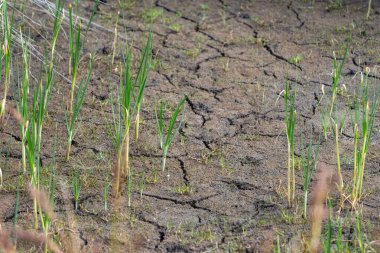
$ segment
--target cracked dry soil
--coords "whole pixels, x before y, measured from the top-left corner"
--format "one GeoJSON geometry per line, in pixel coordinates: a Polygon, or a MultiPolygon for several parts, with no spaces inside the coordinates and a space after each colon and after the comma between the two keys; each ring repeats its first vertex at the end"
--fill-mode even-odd
{"type": "MultiPolygon", "coordinates": [[[[288,224],[281,215],[287,207],[285,194],[287,150],[283,101],[278,99],[287,79],[298,89],[296,101],[297,115],[296,138],[309,135],[311,129],[316,139],[321,130],[319,102],[322,96],[321,84],[327,93],[331,92],[332,54],[344,45],[348,31],[352,27],[347,63],[344,67],[341,81],[350,91],[359,83],[359,76],[354,75],[366,67],[373,67],[380,62],[380,3],[373,0],[373,10],[369,20],[365,20],[366,1],[345,1],[343,8],[331,9],[329,1],[318,1],[313,5],[304,1],[206,1],[179,1],[157,0],[153,1],[137,1],[126,9],[121,8],[116,1],[102,1],[94,20],[104,28],[92,26],[86,40],[83,55],[96,51],[93,74],[79,122],[79,130],[73,143],[71,161],[64,162],[66,137],[59,138],[57,148],[57,189],[54,207],[64,227],[56,238],[71,245],[74,252],[270,252],[278,233],[284,242],[301,241],[301,233],[307,234],[311,225],[307,222],[288,224]],[[121,48],[132,40],[136,55],[147,35],[147,25],[143,18],[150,9],[159,10],[159,14],[153,25],[153,45],[155,66],[151,72],[145,94],[139,143],[131,143],[131,160],[134,177],[132,208],[127,207],[126,185],[120,199],[109,198],[110,210],[104,211],[103,189],[107,175],[111,180],[115,156],[109,131],[112,117],[109,94],[115,94],[119,81],[117,65],[110,67],[116,13],[120,10],[118,46],[115,62],[121,61],[121,48]],[[161,155],[155,130],[154,101],[163,98],[173,107],[183,94],[187,94],[185,123],[169,152],[167,167],[171,174],[170,181],[160,170],[161,155]],[[79,205],[79,211],[75,213],[71,188],[71,176],[75,170],[80,171],[84,183],[79,205]],[[145,189],[141,197],[138,188],[139,177],[144,171],[146,180],[145,189]]],[[[14,216],[17,178],[20,174],[20,136],[16,123],[11,118],[0,130],[2,159],[8,158],[8,165],[3,171],[5,187],[0,192],[1,203],[0,214],[5,225],[10,227],[14,216]]],[[[372,236],[378,237],[380,230],[379,157],[380,151],[379,126],[377,119],[368,158],[364,186],[367,194],[363,202],[364,216],[373,226],[372,236]]],[[[61,76],[50,101],[49,115],[43,135],[42,166],[51,165],[56,121],[61,135],[65,137],[64,114],[61,101],[68,84],[61,76]]],[[[352,129],[347,125],[341,140],[343,176],[347,181],[352,175],[352,129]]],[[[27,192],[22,191],[18,216],[19,227],[30,228],[32,219],[32,204],[27,192]]],[[[334,144],[329,141],[322,143],[319,161],[335,167],[334,144]]],[[[67,38],[62,35],[57,50],[62,56],[59,63],[61,73],[67,74],[67,38]]],[[[79,15],[90,18],[93,1],[80,1],[79,15]]],[[[302,196],[302,172],[297,170],[297,195],[302,196]]],[[[52,20],[46,15],[34,10],[41,20],[52,20]]],[[[341,110],[352,110],[343,102],[339,103],[341,110]]],[[[31,36],[35,42],[42,39],[32,32],[31,36]]],[[[371,78],[378,79],[380,74],[371,72],[371,78]]]]}

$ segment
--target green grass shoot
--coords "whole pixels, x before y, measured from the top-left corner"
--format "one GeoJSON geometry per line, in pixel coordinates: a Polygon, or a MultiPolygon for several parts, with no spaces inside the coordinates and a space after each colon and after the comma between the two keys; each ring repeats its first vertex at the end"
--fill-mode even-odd
{"type": "Polygon", "coordinates": [[[78,207],[80,195],[81,190],[82,186],[82,182],[79,176],[80,175],[74,175],[72,179],[72,183],[73,191],[75,206],[75,211],[78,211],[78,207]]]}
{"type": "Polygon", "coordinates": [[[332,201],[329,197],[327,200],[328,212],[328,218],[327,231],[327,235],[325,239],[324,250],[325,253],[330,253],[332,249],[332,242],[333,224],[333,218],[332,209],[333,209],[332,205],[332,201]]]}
{"type": "Polygon", "coordinates": [[[29,83],[29,52],[28,47],[25,42],[21,33],[22,53],[22,71],[21,84],[19,84],[19,103],[17,109],[22,118],[21,117],[20,124],[21,141],[22,147],[22,167],[25,174],[26,171],[26,136],[28,128],[28,105],[29,83]]]}
{"type": "Polygon", "coordinates": [[[366,73],[362,73],[360,86],[355,98],[355,107],[353,119],[354,145],[354,170],[353,175],[351,201],[354,206],[361,200],[362,193],[365,163],[373,131],[375,116],[378,106],[378,98],[380,90],[375,80],[373,86],[373,95],[371,100],[369,97],[369,88],[368,79],[369,69],[367,69],[366,73]]]}
{"type": "Polygon", "coordinates": [[[155,103],[155,110],[156,124],[156,128],[159,138],[160,149],[163,149],[164,141],[164,137],[163,133],[164,129],[163,115],[166,108],[166,103],[163,101],[162,101],[158,104],[160,104],[159,112],[157,112],[157,106],[155,103]]]}
{"type": "Polygon", "coordinates": [[[110,183],[107,175],[104,185],[103,193],[104,203],[104,210],[107,211],[108,209],[108,195],[110,183]]]}
{"type": "Polygon", "coordinates": [[[348,51],[348,41],[347,43],[344,51],[344,55],[339,67],[338,64],[335,52],[333,52],[333,57],[334,55],[333,62],[333,74],[332,91],[331,106],[330,104],[329,119],[332,115],[334,104],[337,96],[338,90],[338,86],[342,71],[343,68],[347,57],[348,51]]]}
{"type": "MultiPolygon", "coordinates": [[[[307,148],[307,152],[305,154],[306,147],[303,147],[303,144],[301,144],[302,148],[302,156],[303,178],[303,189],[304,193],[303,208],[303,215],[306,220],[307,217],[307,208],[308,196],[310,188],[311,181],[313,177],[315,170],[317,166],[320,144],[321,134],[319,137],[317,145],[315,149],[313,149],[312,137],[311,133],[309,144],[307,148]],[[314,152],[314,156],[313,158],[313,154],[314,152]]],[[[302,138],[301,141],[302,143],[302,138]]]]}
{"type": "Polygon", "coordinates": [[[116,148],[117,156],[117,162],[115,174],[115,194],[118,195],[120,191],[120,183],[122,174],[129,174],[130,172],[129,164],[130,128],[134,118],[135,120],[135,137],[137,142],[140,120],[140,116],[139,116],[142,103],[152,56],[152,32],[150,31],[145,47],[141,54],[136,78],[133,77],[132,48],[128,46],[124,56],[124,60],[120,67],[120,83],[118,91],[117,102],[118,105],[117,112],[112,104],[114,132],[114,144],[116,148]]]}
{"type": "Polygon", "coordinates": [[[93,58],[94,57],[90,56],[90,60],[88,68],[88,73],[87,77],[83,77],[78,87],[76,95],[74,105],[73,103],[72,113],[69,115],[66,114],[66,123],[68,134],[67,150],[66,155],[66,160],[69,160],[71,148],[72,141],[75,135],[75,130],[74,132],[75,123],[79,115],[80,110],[83,104],[86,94],[87,88],[91,78],[92,72],[93,62],[93,58]]]}
{"type": "Polygon", "coordinates": [[[287,184],[287,191],[288,205],[291,206],[294,204],[295,196],[295,170],[294,147],[294,130],[296,121],[295,98],[295,92],[290,90],[290,86],[287,80],[284,95],[285,116],[286,130],[287,141],[288,151],[288,161],[287,184]]]}
{"type": "MultiPolygon", "coordinates": [[[[1,5],[2,23],[2,39],[1,43],[2,48],[1,53],[1,59],[4,59],[4,93],[3,98],[0,104],[0,118],[2,118],[5,112],[6,103],[7,97],[10,81],[11,66],[12,50],[12,33],[13,25],[8,16],[8,10],[6,1],[2,1],[1,5]]],[[[2,73],[3,63],[1,61],[0,67],[1,75],[2,73]]]]}
{"type": "MultiPolygon", "coordinates": [[[[186,96],[184,96],[180,101],[177,106],[171,117],[166,134],[166,139],[164,136],[164,124],[163,119],[164,111],[166,107],[163,101],[160,104],[160,110],[157,115],[157,108],[156,111],[156,121],[158,133],[160,140],[160,145],[162,149],[162,171],[165,171],[166,163],[166,162],[168,151],[176,135],[181,127],[184,117],[184,103],[186,100],[186,96]],[[182,118],[177,128],[175,129],[174,127],[178,117],[181,111],[182,111],[182,118]]],[[[168,169],[167,175],[168,179],[170,176],[169,171],[168,169]]]]}
{"type": "MultiPolygon", "coordinates": [[[[54,69],[55,55],[55,46],[61,25],[62,19],[61,20],[63,6],[62,2],[56,1],[56,6],[54,18],[53,37],[52,39],[50,60],[47,55],[45,58],[45,80],[39,79],[34,86],[32,105],[31,112],[29,115],[28,124],[28,128],[26,132],[26,137],[27,143],[26,148],[26,152],[29,165],[30,175],[30,179],[32,186],[39,190],[40,178],[39,176],[40,172],[40,151],[43,125],[47,109],[47,105],[51,94],[52,87],[55,81],[54,69]]],[[[38,209],[36,197],[33,201],[34,211],[34,220],[35,228],[38,228],[38,209]]],[[[25,101],[25,98],[21,99],[25,101]]]]}
{"type": "Polygon", "coordinates": [[[343,178],[341,170],[340,150],[339,147],[339,129],[338,125],[334,119],[332,117],[331,120],[331,124],[333,131],[332,130],[333,134],[335,143],[335,149],[337,162],[337,166],[338,182],[337,184],[340,195],[340,204],[341,208],[343,206],[344,198],[344,185],[343,178]]]}

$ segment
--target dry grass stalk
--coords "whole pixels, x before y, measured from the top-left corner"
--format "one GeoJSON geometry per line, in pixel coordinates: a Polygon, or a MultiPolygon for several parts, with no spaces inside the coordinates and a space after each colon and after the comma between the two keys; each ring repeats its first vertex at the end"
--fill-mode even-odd
{"type": "Polygon", "coordinates": [[[21,240],[30,242],[36,245],[40,245],[47,244],[47,246],[52,252],[57,253],[64,253],[60,249],[57,244],[52,241],[47,239],[43,233],[39,233],[32,231],[27,231],[19,229],[15,229],[15,235],[18,240],[21,240]]]}
{"type": "Polygon", "coordinates": [[[52,221],[56,220],[56,217],[54,212],[51,207],[47,193],[43,190],[36,189],[36,188],[31,185],[28,186],[29,193],[32,198],[32,199],[36,199],[42,210],[49,216],[52,221]]]}
{"type": "Polygon", "coordinates": [[[0,230],[0,252],[8,253],[12,253],[17,252],[16,250],[16,246],[12,243],[10,239],[12,234],[17,240],[27,241],[34,244],[34,245],[39,246],[46,244],[48,244],[47,245],[51,252],[58,253],[64,253],[60,249],[57,244],[50,240],[47,240],[44,234],[42,233],[38,233],[34,231],[28,231],[21,229],[14,229],[10,230],[12,231],[0,230]]]}
{"type": "Polygon", "coordinates": [[[312,196],[311,213],[311,233],[310,248],[310,252],[315,253],[320,252],[320,238],[322,230],[322,223],[326,216],[327,215],[326,200],[332,184],[333,176],[333,170],[329,168],[324,164],[320,163],[319,170],[320,172],[317,178],[319,179],[316,185],[312,191],[313,192],[312,196]]]}
{"type": "Polygon", "coordinates": [[[0,225],[0,252],[8,253],[12,253],[16,252],[16,248],[10,240],[10,233],[7,231],[2,230],[0,225]]]}

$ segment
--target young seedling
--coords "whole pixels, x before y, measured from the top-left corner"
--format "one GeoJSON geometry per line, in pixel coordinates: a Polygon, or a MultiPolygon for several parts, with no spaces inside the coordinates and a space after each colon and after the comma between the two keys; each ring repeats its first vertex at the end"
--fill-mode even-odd
{"type": "Polygon", "coordinates": [[[160,149],[163,149],[164,137],[163,133],[164,129],[163,115],[166,108],[166,103],[162,101],[160,103],[160,108],[158,114],[157,111],[157,106],[155,103],[155,108],[156,124],[156,128],[159,138],[160,149]]]}
{"type": "Polygon", "coordinates": [[[127,173],[127,176],[130,172],[129,163],[130,127],[135,116],[136,140],[138,139],[139,117],[139,112],[141,108],[142,102],[147,80],[147,76],[149,71],[152,54],[152,33],[150,31],[146,45],[141,56],[137,75],[135,80],[133,77],[132,68],[132,50],[129,46],[126,51],[124,61],[120,67],[120,84],[118,92],[118,110],[116,113],[112,104],[113,122],[115,131],[114,138],[114,142],[117,153],[117,163],[115,175],[115,193],[118,197],[120,190],[121,175],[127,173]],[[124,148],[124,158],[123,155],[123,146],[124,148]]]}
{"type": "Polygon", "coordinates": [[[276,246],[274,250],[274,253],[281,253],[281,246],[280,237],[281,236],[277,235],[276,244],[276,246]]]}
{"type": "MultiPolygon", "coordinates": [[[[0,119],[2,118],[5,112],[6,103],[7,97],[10,81],[11,68],[12,48],[12,35],[13,25],[8,16],[7,2],[3,0],[1,4],[2,28],[2,41],[1,59],[4,59],[4,93],[3,98],[0,104],[0,119]]],[[[0,66],[0,70],[2,74],[2,68],[3,66],[1,61],[0,66]]]]}
{"type": "MultiPolygon", "coordinates": [[[[41,203],[41,202],[46,200],[40,199],[39,207],[39,211],[42,229],[44,233],[46,242],[48,241],[49,235],[49,230],[52,223],[52,218],[54,217],[50,217],[48,212],[41,207],[44,205],[49,205],[52,210],[53,210],[54,204],[54,193],[55,191],[54,186],[55,188],[54,179],[54,175],[53,172],[51,175],[51,179],[49,187],[49,197],[48,203],[41,203]]],[[[49,244],[45,243],[44,252],[47,253],[48,251],[48,245],[49,244]]]]}
{"type": "Polygon", "coordinates": [[[69,160],[71,148],[72,141],[75,135],[74,129],[75,123],[79,115],[79,113],[84,101],[88,85],[90,81],[92,73],[93,59],[91,55],[88,69],[88,73],[87,77],[83,77],[77,90],[75,101],[73,105],[72,111],[70,115],[66,115],[66,123],[68,134],[67,150],[66,155],[66,160],[69,160]]]}
{"type": "Polygon", "coordinates": [[[333,129],[334,137],[335,142],[336,152],[338,179],[338,188],[340,195],[340,204],[341,208],[343,206],[344,198],[344,186],[343,179],[341,171],[340,153],[339,146],[339,129],[338,125],[333,118],[332,120],[331,118],[331,125],[333,129]]]}
{"type": "Polygon", "coordinates": [[[339,217],[336,222],[337,224],[337,231],[336,248],[336,252],[345,252],[343,246],[343,231],[342,222],[342,218],[339,217]]]}
{"type": "Polygon", "coordinates": [[[107,175],[106,180],[104,184],[104,189],[103,193],[104,199],[104,208],[106,212],[108,209],[108,195],[109,187],[110,183],[109,182],[108,177],[107,175]]]}
{"type": "Polygon", "coordinates": [[[359,247],[358,247],[360,251],[359,252],[363,253],[365,252],[363,238],[362,227],[360,214],[358,213],[356,213],[355,220],[356,230],[355,228],[356,233],[357,243],[359,247]]]}
{"type": "Polygon", "coordinates": [[[117,14],[115,25],[114,36],[113,47],[112,58],[111,62],[111,66],[113,66],[114,62],[115,52],[116,52],[116,48],[118,33],[118,21],[120,13],[119,11],[117,14]]]}
{"type": "Polygon", "coordinates": [[[332,115],[332,114],[338,90],[338,86],[339,80],[341,76],[342,70],[345,63],[348,52],[348,42],[347,42],[344,53],[343,59],[339,66],[338,65],[336,55],[334,51],[333,54],[334,57],[333,62],[333,76],[332,91],[331,106],[330,104],[329,119],[332,115]]]}
{"type": "MultiPolygon", "coordinates": [[[[52,170],[53,173],[50,176],[50,181],[48,187],[48,194],[46,191],[37,189],[35,188],[31,190],[31,191],[34,196],[34,197],[38,199],[38,206],[40,218],[42,229],[44,233],[45,239],[45,245],[44,252],[46,253],[48,252],[48,248],[49,230],[53,220],[55,219],[55,216],[53,211],[54,209],[54,201],[55,185],[54,180],[55,174],[52,170]]],[[[53,170],[54,170],[55,164],[53,164],[52,169],[53,170]]],[[[53,163],[55,163],[54,160],[53,163]]]]}
{"type": "Polygon", "coordinates": [[[327,137],[329,129],[329,117],[326,111],[322,111],[320,116],[322,125],[323,132],[325,139],[326,141],[327,139],[327,137]]]}
{"type": "MultiPolygon", "coordinates": [[[[158,134],[160,138],[160,145],[162,149],[162,171],[165,171],[167,154],[170,147],[176,135],[181,127],[182,123],[184,119],[184,112],[185,110],[184,103],[186,100],[186,96],[184,96],[180,101],[177,106],[171,117],[166,134],[166,138],[164,142],[164,127],[163,118],[165,107],[161,101],[160,106],[160,110],[158,114],[156,109],[156,118],[158,134]],[[174,130],[174,126],[177,120],[178,116],[181,111],[182,111],[182,117],[180,122],[177,128],[175,129],[174,130]]],[[[167,172],[167,177],[169,178],[170,176],[169,169],[167,172]]]]}
{"type": "Polygon", "coordinates": [[[78,205],[80,196],[81,186],[82,188],[82,182],[79,176],[80,175],[75,175],[72,180],[73,192],[75,204],[75,211],[79,210],[78,209],[78,205]]]}
{"type": "MultiPolygon", "coordinates": [[[[319,135],[319,137],[316,149],[314,151],[314,158],[312,157],[313,153],[313,151],[312,134],[310,137],[309,147],[308,145],[306,156],[305,154],[305,150],[306,148],[307,147],[303,148],[302,157],[303,177],[304,181],[303,182],[304,200],[303,211],[303,215],[306,220],[307,217],[307,207],[308,197],[311,181],[317,166],[318,157],[320,145],[320,141],[321,135],[319,135]]],[[[303,146],[302,143],[301,146],[303,146]]]]}
{"type": "Polygon", "coordinates": [[[329,197],[327,201],[328,209],[328,223],[327,232],[327,236],[325,240],[325,247],[324,252],[326,253],[330,253],[331,251],[332,245],[332,233],[333,229],[332,220],[332,201],[329,197]]]}
{"type": "Polygon", "coordinates": [[[291,91],[289,86],[289,82],[287,80],[284,94],[285,116],[286,132],[288,148],[288,170],[287,177],[288,181],[287,185],[287,189],[288,205],[291,206],[294,204],[295,196],[295,170],[294,147],[294,130],[296,121],[295,98],[295,92],[291,91]]]}

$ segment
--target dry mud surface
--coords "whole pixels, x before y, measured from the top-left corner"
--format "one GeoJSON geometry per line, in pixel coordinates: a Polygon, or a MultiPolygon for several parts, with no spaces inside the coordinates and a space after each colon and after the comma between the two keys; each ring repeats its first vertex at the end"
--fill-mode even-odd
{"type": "MultiPolygon", "coordinates": [[[[120,7],[117,1],[102,1],[92,27],[88,33],[83,54],[85,63],[90,52],[96,52],[93,74],[79,121],[79,129],[73,144],[71,161],[64,162],[66,137],[62,97],[68,93],[69,83],[60,76],[49,105],[49,115],[43,132],[42,165],[47,168],[52,162],[55,127],[57,121],[59,134],[57,149],[57,188],[54,207],[61,223],[60,233],[55,236],[74,252],[270,252],[279,233],[284,244],[297,248],[310,227],[309,222],[293,222],[286,219],[287,207],[286,197],[287,149],[282,92],[287,78],[298,90],[296,101],[297,116],[296,137],[298,143],[301,133],[307,137],[312,130],[315,141],[322,130],[318,104],[322,96],[322,84],[327,95],[331,93],[333,51],[341,52],[348,35],[348,29],[352,28],[347,61],[343,70],[341,82],[351,92],[360,81],[360,75],[354,75],[366,67],[373,67],[380,62],[380,6],[378,1],[373,1],[373,10],[369,20],[365,20],[367,1],[346,1],[343,7],[335,8],[327,1],[318,1],[313,5],[304,1],[206,1],[172,1],[158,0],[154,2],[138,1],[129,6],[120,7]],[[118,38],[115,62],[121,62],[121,50],[127,41],[133,44],[136,59],[150,26],[143,20],[152,8],[160,13],[153,25],[154,68],[150,73],[142,110],[143,122],[138,143],[131,142],[131,164],[134,176],[132,207],[128,209],[126,183],[120,199],[109,198],[110,210],[104,211],[103,189],[107,177],[112,181],[115,154],[110,135],[112,118],[110,94],[115,94],[119,81],[117,65],[111,66],[114,24],[119,10],[118,38]],[[185,123],[169,152],[167,168],[170,172],[170,181],[160,170],[161,155],[155,128],[154,101],[164,98],[172,109],[183,95],[187,94],[185,123]],[[78,212],[74,211],[71,182],[73,171],[79,171],[84,179],[78,212]],[[145,190],[140,198],[138,181],[143,171],[146,179],[145,190]]],[[[14,120],[10,118],[0,129],[2,164],[7,160],[7,167],[2,166],[5,186],[0,192],[0,214],[4,226],[11,226],[15,208],[17,178],[22,173],[20,164],[21,150],[19,129],[14,120]]],[[[364,180],[365,195],[363,202],[364,217],[372,226],[371,236],[379,238],[380,211],[380,159],[379,120],[376,119],[364,180]]],[[[350,180],[352,173],[352,126],[348,123],[341,137],[342,166],[344,178],[350,180]]],[[[19,227],[32,228],[32,202],[27,192],[22,190],[18,218],[19,227]]],[[[335,168],[334,142],[330,140],[322,142],[319,165],[335,168]]],[[[62,34],[58,45],[60,74],[67,77],[67,36],[62,34]]],[[[37,29],[50,31],[52,18],[36,9],[27,11],[35,16],[37,29]]],[[[80,1],[79,15],[90,18],[93,1],[80,1]]],[[[302,191],[302,171],[296,170],[297,194],[301,201],[302,191]]],[[[352,110],[339,95],[337,106],[343,111],[352,110]]],[[[37,44],[43,40],[35,30],[31,30],[31,37],[37,44]]],[[[14,102],[17,91],[13,86],[10,93],[10,103],[14,102]]],[[[380,74],[370,72],[371,79],[379,78],[380,74]]]]}

